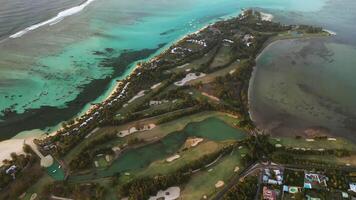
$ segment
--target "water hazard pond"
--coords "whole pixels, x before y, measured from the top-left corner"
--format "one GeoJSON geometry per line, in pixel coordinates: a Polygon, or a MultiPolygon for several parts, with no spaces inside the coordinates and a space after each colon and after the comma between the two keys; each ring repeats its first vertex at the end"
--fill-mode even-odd
{"type": "Polygon", "coordinates": [[[236,140],[242,139],[247,135],[242,131],[232,127],[220,119],[215,117],[211,117],[199,122],[188,124],[183,130],[171,133],[159,141],[136,149],[131,149],[127,151],[121,156],[113,162],[111,166],[104,170],[98,170],[92,174],[74,177],[69,178],[72,180],[78,180],[91,179],[111,176],[117,173],[141,169],[146,167],[154,161],[163,159],[176,152],[184,143],[188,137],[201,137],[213,141],[236,140]]]}

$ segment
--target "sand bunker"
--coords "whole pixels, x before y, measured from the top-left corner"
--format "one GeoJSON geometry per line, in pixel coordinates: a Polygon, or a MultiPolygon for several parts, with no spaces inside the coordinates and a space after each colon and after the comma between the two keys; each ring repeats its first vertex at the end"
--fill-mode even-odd
{"type": "Polygon", "coordinates": [[[225,183],[223,181],[219,180],[215,185],[216,188],[220,188],[220,187],[224,186],[225,183]]]}
{"type": "Polygon", "coordinates": [[[122,130],[116,135],[119,137],[124,137],[137,132],[141,132],[151,130],[157,126],[154,124],[150,124],[148,125],[144,125],[143,127],[135,128],[137,127],[132,127],[126,130],[122,130]]]}
{"type": "Polygon", "coordinates": [[[185,78],[184,78],[180,81],[173,83],[177,86],[183,86],[188,82],[192,80],[193,80],[204,77],[207,74],[201,73],[200,72],[198,76],[197,73],[190,73],[188,74],[187,74],[185,78]]]}
{"type": "Polygon", "coordinates": [[[153,89],[154,89],[161,85],[161,83],[158,83],[154,85],[150,88],[153,89]]]}
{"type": "Polygon", "coordinates": [[[175,155],[170,157],[165,160],[168,162],[174,162],[172,161],[176,160],[180,158],[180,155],[177,154],[175,155]]]}
{"type": "Polygon", "coordinates": [[[175,200],[179,198],[180,196],[180,188],[178,187],[171,187],[167,189],[163,191],[163,190],[158,191],[157,195],[156,196],[152,196],[148,199],[151,200],[157,200],[161,199],[168,200],[175,200]]]}
{"type": "Polygon", "coordinates": [[[202,138],[188,138],[185,142],[183,146],[183,148],[189,148],[197,146],[199,144],[205,140],[202,138]]]}
{"type": "Polygon", "coordinates": [[[141,91],[131,99],[127,102],[130,103],[139,98],[145,95],[145,90],[143,90],[141,91]]]}

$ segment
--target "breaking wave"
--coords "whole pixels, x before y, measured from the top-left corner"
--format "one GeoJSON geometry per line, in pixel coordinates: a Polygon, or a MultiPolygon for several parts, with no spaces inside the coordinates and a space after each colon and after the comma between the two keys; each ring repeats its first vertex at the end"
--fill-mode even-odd
{"type": "Polygon", "coordinates": [[[88,0],[82,4],[78,6],[76,6],[60,12],[54,17],[50,19],[40,23],[33,25],[22,30],[14,34],[9,36],[9,38],[17,38],[22,36],[28,32],[36,29],[46,25],[50,25],[50,26],[58,23],[67,17],[75,14],[80,12],[87,6],[95,0],[88,0]]]}

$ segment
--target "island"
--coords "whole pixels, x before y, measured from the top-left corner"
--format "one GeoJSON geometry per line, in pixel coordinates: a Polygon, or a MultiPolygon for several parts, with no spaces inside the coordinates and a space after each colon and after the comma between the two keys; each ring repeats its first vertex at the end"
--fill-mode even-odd
{"type": "Polygon", "coordinates": [[[0,199],[126,199],[130,200],[191,199],[331,199],[349,198],[356,195],[356,163],[353,158],[356,154],[356,146],[342,138],[333,138],[321,135],[305,138],[300,136],[290,137],[277,137],[265,134],[255,126],[250,117],[248,93],[250,81],[258,56],[267,46],[276,41],[287,39],[309,39],[315,37],[328,37],[333,34],[318,27],[303,25],[287,25],[270,21],[270,15],[253,10],[245,10],[239,16],[216,22],[184,37],[147,62],[140,62],[128,77],[117,82],[117,87],[103,103],[93,105],[83,116],[65,122],[58,131],[43,138],[37,138],[25,145],[23,154],[11,154],[11,158],[4,161],[0,169],[0,199]]]}

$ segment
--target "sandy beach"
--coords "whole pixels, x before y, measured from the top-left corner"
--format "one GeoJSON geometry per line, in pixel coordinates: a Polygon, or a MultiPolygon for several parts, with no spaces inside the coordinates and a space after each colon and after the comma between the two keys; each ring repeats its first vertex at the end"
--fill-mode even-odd
{"type": "Polygon", "coordinates": [[[23,152],[23,146],[25,142],[25,139],[12,139],[8,140],[2,141],[0,143],[0,162],[1,160],[0,167],[3,163],[1,162],[6,159],[11,159],[11,158],[10,154],[14,152],[14,153],[18,154],[22,154],[23,152]]]}

